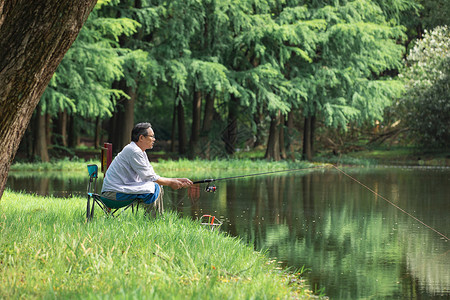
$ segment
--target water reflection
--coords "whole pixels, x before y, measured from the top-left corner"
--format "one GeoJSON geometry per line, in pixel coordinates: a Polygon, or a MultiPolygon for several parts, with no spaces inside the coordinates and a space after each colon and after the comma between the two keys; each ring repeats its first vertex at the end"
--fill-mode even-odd
{"type": "MultiPolygon", "coordinates": [[[[62,171],[42,172],[19,172],[10,172],[7,181],[6,187],[16,191],[23,191],[45,196],[53,195],[51,196],[66,198],[74,196],[85,196],[87,186],[88,176],[86,176],[86,172],[66,172],[62,171]]],[[[99,190],[103,180],[99,177],[99,190]]]]}
{"type": "MultiPolygon", "coordinates": [[[[325,293],[333,299],[389,298],[413,299],[450,297],[450,243],[434,232],[341,173],[331,170],[281,175],[246,178],[218,182],[216,193],[200,192],[200,199],[189,199],[186,190],[174,191],[166,188],[165,200],[166,204],[184,215],[198,218],[204,214],[213,214],[224,222],[222,229],[252,245],[258,250],[268,250],[271,257],[275,257],[285,265],[298,268],[305,266],[311,270],[306,275],[312,287],[325,288],[325,293]]],[[[397,205],[448,237],[450,233],[450,175],[450,169],[434,170],[377,168],[373,169],[356,169],[348,171],[351,175],[397,205]]],[[[21,188],[13,187],[21,179],[13,176],[8,179],[8,187],[15,189],[40,189],[69,191],[73,194],[84,194],[87,179],[83,174],[77,179],[66,174],[63,186],[53,176],[38,182],[25,177],[26,185],[21,188]]]]}
{"type": "MultiPolygon", "coordinates": [[[[178,211],[196,218],[203,214],[213,214],[225,221],[223,229],[251,244],[258,250],[268,249],[270,255],[282,261],[285,265],[299,268],[304,265],[312,270],[307,274],[311,286],[324,287],[327,295],[334,299],[391,298],[413,299],[424,298],[442,298],[450,296],[450,244],[435,233],[349,178],[335,171],[327,171],[293,175],[252,178],[221,182],[215,194],[203,193],[198,201],[190,202],[184,194],[168,192],[168,200],[175,195],[185,199],[174,206],[178,211]]],[[[353,170],[350,174],[389,200],[447,236],[450,232],[449,170],[372,169],[368,170],[353,170]]]]}

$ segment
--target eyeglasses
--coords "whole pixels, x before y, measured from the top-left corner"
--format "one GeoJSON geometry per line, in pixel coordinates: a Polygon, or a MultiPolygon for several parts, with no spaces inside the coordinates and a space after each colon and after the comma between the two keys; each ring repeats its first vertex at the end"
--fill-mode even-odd
{"type": "Polygon", "coordinates": [[[146,135],[143,137],[150,137],[152,139],[156,139],[155,136],[156,135],[146,135]]]}

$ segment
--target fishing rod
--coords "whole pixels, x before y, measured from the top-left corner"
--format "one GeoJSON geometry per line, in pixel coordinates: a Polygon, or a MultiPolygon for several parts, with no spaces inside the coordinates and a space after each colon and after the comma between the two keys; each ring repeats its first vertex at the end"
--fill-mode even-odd
{"type": "Polygon", "coordinates": [[[248,177],[258,176],[271,174],[287,172],[291,172],[311,169],[322,168],[329,165],[321,165],[321,166],[302,168],[290,169],[286,170],[270,171],[266,172],[249,174],[234,176],[219,178],[215,178],[205,179],[197,181],[194,181],[193,184],[195,184],[208,183],[208,185],[205,190],[208,192],[213,192],[217,189],[216,188],[215,186],[209,186],[209,183],[218,181],[234,179],[248,177]]]}

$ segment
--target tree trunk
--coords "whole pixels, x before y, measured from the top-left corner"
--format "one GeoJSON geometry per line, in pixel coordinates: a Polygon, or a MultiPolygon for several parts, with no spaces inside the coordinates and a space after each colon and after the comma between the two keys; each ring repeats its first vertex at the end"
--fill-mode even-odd
{"type": "Polygon", "coordinates": [[[34,156],[39,158],[42,162],[48,162],[49,160],[47,141],[46,134],[46,114],[42,114],[41,106],[37,108],[36,117],[36,123],[34,128],[35,130],[35,140],[34,138],[35,144],[34,149],[35,151],[34,156]]]}
{"type": "Polygon", "coordinates": [[[54,135],[53,139],[53,143],[59,145],[66,147],[67,147],[67,111],[65,110],[58,113],[58,117],[56,121],[57,127],[55,130],[56,136],[54,135]]]}
{"type": "Polygon", "coordinates": [[[47,113],[43,116],[45,116],[45,135],[47,148],[51,146],[52,144],[52,131],[53,133],[52,124],[52,119],[50,114],[48,113],[47,113]]]}
{"type": "Polygon", "coordinates": [[[3,194],[9,169],[36,105],[63,57],[76,38],[83,24],[96,4],[96,0],[60,0],[56,2],[52,0],[31,1],[10,0],[0,2],[0,92],[0,199],[3,194]]]}
{"type": "Polygon", "coordinates": [[[309,117],[305,117],[304,135],[303,138],[303,159],[305,159],[311,161],[313,157],[314,153],[314,146],[315,124],[316,118],[315,116],[311,116],[309,117]]]}
{"type": "MultiPolygon", "coordinates": [[[[28,137],[22,140],[18,150],[19,152],[22,147],[23,151],[26,155],[27,160],[30,162],[34,161],[33,160],[34,150],[34,142],[35,138],[34,136],[34,132],[31,128],[35,126],[28,126],[25,132],[25,136],[28,137]]],[[[35,124],[35,115],[33,115],[30,121],[30,124],[35,124]]]]}
{"type": "MultiPolygon", "coordinates": [[[[109,119],[107,127],[108,131],[108,138],[107,142],[111,143],[114,148],[115,143],[116,145],[117,143],[117,138],[116,134],[115,134],[117,130],[116,129],[118,126],[118,111],[117,113],[118,107],[116,107],[111,118],[109,119]]],[[[114,149],[113,147],[113,151],[114,153],[114,149]]]]}
{"type": "Polygon", "coordinates": [[[311,156],[311,160],[313,156],[314,157],[315,150],[314,139],[315,141],[315,136],[316,120],[316,116],[314,115],[312,116],[311,117],[311,129],[310,142],[311,156]]]}
{"type": "Polygon", "coordinates": [[[177,106],[176,101],[174,101],[174,105],[172,119],[171,139],[170,152],[174,153],[175,151],[176,130],[177,114],[177,106]]]}
{"type": "Polygon", "coordinates": [[[180,100],[177,106],[178,118],[178,129],[179,149],[179,154],[184,155],[186,152],[187,141],[186,128],[185,121],[184,108],[183,104],[180,100]]]}
{"type": "Polygon", "coordinates": [[[271,120],[269,132],[269,136],[266,150],[265,157],[267,159],[271,159],[277,161],[281,160],[280,151],[280,130],[281,114],[279,110],[275,115],[271,116],[271,120]]]}
{"type": "Polygon", "coordinates": [[[102,144],[101,140],[102,132],[102,121],[99,115],[96,118],[95,129],[94,146],[95,149],[99,149],[102,144]]]}
{"type": "Polygon", "coordinates": [[[202,95],[200,91],[195,91],[194,94],[193,102],[192,125],[191,135],[189,147],[189,155],[191,158],[195,158],[199,153],[199,144],[198,146],[200,136],[201,122],[201,113],[202,95]]]}
{"type": "Polygon", "coordinates": [[[294,133],[294,115],[293,111],[290,111],[288,114],[288,118],[286,123],[287,127],[288,137],[288,143],[287,148],[290,150],[288,150],[291,160],[295,160],[293,137],[294,133]]]}
{"type": "Polygon", "coordinates": [[[228,125],[226,128],[222,138],[225,143],[225,147],[226,153],[230,154],[230,155],[234,154],[237,140],[237,128],[238,106],[238,102],[236,97],[232,94],[229,104],[228,111],[229,109],[228,116],[228,125]]]}
{"type": "Polygon", "coordinates": [[[280,155],[281,159],[286,159],[287,157],[285,143],[285,136],[284,131],[285,133],[284,119],[285,119],[283,115],[281,117],[279,129],[279,139],[280,151],[280,155]]]}
{"type": "Polygon", "coordinates": [[[304,124],[303,144],[303,151],[302,153],[303,159],[310,160],[312,160],[311,145],[311,117],[305,117],[304,124]]]}
{"type": "Polygon", "coordinates": [[[212,127],[212,125],[214,117],[214,106],[215,98],[213,94],[208,93],[205,98],[205,105],[202,130],[202,135],[204,136],[208,135],[212,127]]]}
{"type": "Polygon", "coordinates": [[[264,135],[263,130],[262,130],[264,126],[263,122],[265,118],[264,114],[260,112],[255,112],[253,115],[253,120],[255,124],[256,130],[255,134],[254,139],[253,147],[255,148],[263,145],[264,143],[264,135]]]}
{"type": "Polygon", "coordinates": [[[119,152],[124,147],[131,142],[131,133],[134,126],[134,107],[136,100],[137,94],[133,87],[128,87],[124,89],[131,98],[127,100],[124,100],[123,105],[123,109],[120,113],[119,122],[119,126],[120,130],[117,131],[118,137],[117,146],[116,148],[119,152]]]}
{"type": "Polygon", "coordinates": [[[68,147],[72,148],[76,148],[79,144],[80,139],[77,121],[76,119],[77,115],[73,114],[68,116],[68,147]]]}
{"type": "Polygon", "coordinates": [[[201,133],[201,137],[202,153],[202,157],[207,158],[205,159],[210,159],[211,151],[211,140],[209,139],[209,135],[212,128],[213,121],[216,113],[214,107],[215,98],[214,94],[208,93],[205,98],[205,106],[203,119],[203,123],[201,133]]]}
{"type": "Polygon", "coordinates": [[[126,81],[123,79],[112,84],[115,89],[119,89],[126,93],[130,98],[128,99],[121,97],[117,106],[112,119],[112,123],[110,127],[109,137],[113,146],[113,153],[119,153],[123,148],[125,146],[131,142],[131,132],[134,126],[134,108],[136,97],[136,93],[135,89],[126,85],[126,81]]]}

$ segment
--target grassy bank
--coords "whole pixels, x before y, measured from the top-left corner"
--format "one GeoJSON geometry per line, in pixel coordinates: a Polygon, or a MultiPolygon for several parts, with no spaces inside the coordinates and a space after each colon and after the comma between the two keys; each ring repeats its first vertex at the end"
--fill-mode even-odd
{"type": "Polygon", "coordinates": [[[421,166],[450,166],[450,153],[447,149],[429,150],[418,149],[413,147],[399,147],[385,148],[376,148],[350,152],[343,154],[333,155],[328,153],[320,154],[315,157],[316,161],[335,164],[354,165],[364,166],[385,165],[421,166]]]}
{"type": "MultiPolygon", "coordinates": [[[[446,150],[425,151],[414,148],[402,147],[394,147],[392,148],[379,148],[375,149],[358,151],[335,155],[328,153],[317,153],[313,163],[297,159],[296,161],[287,160],[278,162],[265,160],[261,156],[262,151],[245,152],[237,154],[237,158],[231,159],[204,160],[200,159],[191,160],[185,159],[176,160],[168,159],[152,159],[150,151],[150,157],[155,168],[158,172],[166,174],[171,172],[192,174],[199,173],[225,173],[229,172],[238,173],[247,173],[272,171],[305,168],[325,164],[351,165],[364,166],[389,165],[430,166],[450,166],[450,152],[446,150]]],[[[65,159],[42,163],[33,163],[15,162],[11,167],[11,171],[60,171],[85,172],[87,163],[94,163],[100,166],[100,161],[98,160],[71,159],[65,159]]]]}
{"type": "MultiPolygon", "coordinates": [[[[230,171],[236,173],[236,171],[259,172],[306,168],[314,166],[314,164],[304,161],[289,161],[269,162],[265,160],[238,159],[206,160],[196,159],[194,160],[181,159],[179,160],[161,160],[157,162],[151,162],[155,169],[160,172],[183,172],[192,173],[200,170],[203,172],[225,172],[230,171]]],[[[100,168],[100,161],[91,160],[87,162],[83,160],[71,160],[66,159],[51,162],[31,163],[25,163],[21,162],[15,163],[11,166],[11,171],[75,171],[86,171],[86,165],[92,163],[97,164],[100,168]]]]}
{"type": "Polygon", "coordinates": [[[308,292],[295,273],[290,275],[278,269],[264,254],[257,252],[237,239],[218,232],[211,232],[194,221],[179,217],[173,213],[168,213],[156,220],[149,220],[141,212],[137,214],[125,213],[114,219],[97,214],[93,222],[86,223],[83,215],[85,210],[85,198],[64,199],[27,195],[6,190],[0,202],[0,298],[13,299],[51,298],[102,299],[110,298],[167,299],[245,299],[310,298],[308,292]]]}

